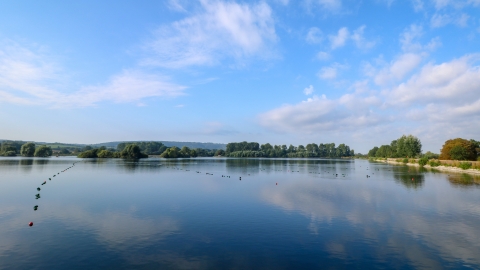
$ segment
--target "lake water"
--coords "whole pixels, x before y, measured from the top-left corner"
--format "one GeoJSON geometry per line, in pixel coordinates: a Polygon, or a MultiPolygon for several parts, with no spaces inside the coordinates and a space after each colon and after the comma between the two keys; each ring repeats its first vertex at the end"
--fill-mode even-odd
{"type": "Polygon", "coordinates": [[[396,166],[362,160],[288,159],[239,159],[205,158],[170,160],[148,159],[139,161],[117,160],[85,160],[65,157],[44,159],[0,158],[0,269],[319,269],[379,269],[480,269],[480,178],[467,175],[438,173],[404,166],[396,166]]]}

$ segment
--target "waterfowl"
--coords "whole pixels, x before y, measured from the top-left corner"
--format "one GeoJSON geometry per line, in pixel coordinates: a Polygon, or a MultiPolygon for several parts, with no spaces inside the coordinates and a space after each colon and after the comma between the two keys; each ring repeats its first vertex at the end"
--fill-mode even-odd
{"type": "Polygon", "coordinates": [[[38,186],[37,189],[37,191],[40,191],[41,190],[38,186]]]}
{"type": "Polygon", "coordinates": [[[37,211],[38,207],[38,205],[36,205],[33,207],[34,211],[37,211]]]}

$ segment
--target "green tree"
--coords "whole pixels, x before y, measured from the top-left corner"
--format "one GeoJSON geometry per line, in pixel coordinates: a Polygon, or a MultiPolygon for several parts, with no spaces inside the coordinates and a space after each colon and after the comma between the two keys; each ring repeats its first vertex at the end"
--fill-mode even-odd
{"type": "Polygon", "coordinates": [[[189,147],[185,146],[183,146],[181,150],[179,152],[180,156],[186,158],[190,157],[190,155],[191,151],[189,147]]]}
{"type": "Polygon", "coordinates": [[[376,154],[379,148],[376,146],[375,147],[371,149],[368,153],[368,156],[371,157],[376,157],[376,154]]]}
{"type": "Polygon", "coordinates": [[[97,158],[98,156],[97,157],[97,152],[100,150],[96,149],[92,149],[90,150],[84,151],[80,153],[77,157],[82,158],[97,158]]]}
{"type": "Polygon", "coordinates": [[[37,147],[34,154],[35,157],[48,157],[52,155],[52,151],[51,147],[44,145],[37,147]]]}
{"type": "Polygon", "coordinates": [[[459,145],[455,145],[450,151],[450,155],[453,160],[468,160],[470,154],[467,149],[459,145]]]}
{"type": "Polygon", "coordinates": [[[99,148],[99,150],[96,155],[97,155],[98,158],[111,158],[115,157],[114,152],[113,152],[109,150],[105,150],[107,149],[101,150],[99,148]]]}
{"type": "Polygon", "coordinates": [[[224,156],[225,155],[225,151],[221,149],[220,149],[215,152],[215,156],[224,156]]]}
{"type": "Polygon", "coordinates": [[[416,137],[412,135],[408,135],[408,136],[403,135],[402,137],[397,140],[397,153],[398,157],[415,157],[421,154],[422,149],[422,145],[419,139],[416,137]]]}
{"type": "Polygon", "coordinates": [[[67,155],[71,153],[68,149],[64,148],[63,147],[60,151],[60,155],[61,154],[67,155]]]}
{"type": "Polygon", "coordinates": [[[120,154],[122,158],[133,158],[131,159],[147,158],[148,156],[148,155],[141,153],[140,147],[138,145],[134,144],[130,144],[126,146],[120,154]]]}
{"type": "Polygon", "coordinates": [[[35,153],[35,144],[33,143],[26,143],[21,146],[20,154],[25,157],[33,157],[35,153]]]}

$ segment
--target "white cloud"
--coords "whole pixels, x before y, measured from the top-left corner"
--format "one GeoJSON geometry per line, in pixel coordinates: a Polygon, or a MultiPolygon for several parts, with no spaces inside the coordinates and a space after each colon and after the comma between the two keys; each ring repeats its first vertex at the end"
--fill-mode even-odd
{"type": "Polygon", "coordinates": [[[329,35],[329,39],[331,43],[331,49],[335,49],[344,46],[346,42],[349,37],[349,32],[347,28],[345,27],[341,27],[343,28],[339,29],[337,35],[329,35]]]}
{"type": "Polygon", "coordinates": [[[420,64],[422,60],[422,55],[414,53],[404,53],[398,57],[387,66],[377,72],[374,76],[374,82],[378,85],[384,86],[392,83],[397,82],[402,79],[410,72],[420,64]]]}
{"type": "Polygon", "coordinates": [[[346,42],[350,39],[354,41],[356,46],[360,49],[367,49],[372,48],[376,43],[372,41],[367,41],[364,37],[364,31],[366,27],[364,24],[354,31],[351,35],[347,27],[343,27],[339,29],[336,35],[329,35],[328,37],[330,41],[332,50],[345,46],[346,42]]]}
{"type": "Polygon", "coordinates": [[[123,103],[139,101],[145,98],[158,97],[169,98],[184,95],[183,91],[186,87],[178,85],[168,82],[168,79],[157,75],[147,74],[140,71],[130,70],[125,70],[120,74],[113,76],[106,85],[98,86],[92,86],[84,87],[79,91],[66,96],[60,101],[56,101],[57,105],[61,107],[66,106],[91,106],[104,101],[112,101],[118,103],[123,103]]]}
{"type": "Polygon", "coordinates": [[[358,94],[347,94],[336,100],[327,99],[324,94],[321,97],[315,96],[299,103],[293,105],[287,104],[259,115],[259,123],[263,126],[274,131],[282,132],[309,134],[317,132],[328,131],[348,131],[360,127],[365,127],[378,124],[382,119],[369,110],[369,106],[379,103],[377,98],[373,96],[368,96],[364,97],[358,94]]]}
{"type": "Polygon", "coordinates": [[[308,86],[310,87],[305,88],[303,91],[305,95],[311,95],[314,91],[314,87],[311,85],[308,86]]]}
{"type": "Polygon", "coordinates": [[[333,66],[329,66],[331,67],[323,67],[317,74],[319,78],[326,80],[331,80],[336,78],[337,76],[337,68],[333,66]]]}
{"type": "Polygon", "coordinates": [[[168,78],[157,75],[148,74],[138,70],[126,70],[119,74],[112,77],[107,84],[100,86],[86,86],[78,90],[72,89],[68,82],[61,81],[57,78],[67,77],[56,64],[51,61],[51,56],[40,53],[37,49],[28,49],[13,42],[9,42],[5,45],[0,46],[0,102],[49,106],[58,107],[74,107],[91,106],[103,101],[124,102],[138,102],[144,98],[157,97],[173,97],[182,95],[186,87],[169,82],[168,78]]]}
{"type": "Polygon", "coordinates": [[[422,49],[423,48],[421,44],[417,42],[417,38],[418,39],[423,36],[424,32],[422,27],[415,24],[411,24],[408,28],[404,30],[400,37],[400,42],[402,45],[402,50],[405,51],[417,51],[422,49]]]}
{"type": "Polygon", "coordinates": [[[141,62],[146,65],[153,65],[171,68],[179,68],[188,66],[209,65],[218,64],[221,59],[231,58],[239,62],[254,56],[264,58],[273,57],[274,55],[271,45],[277,41],[271,8],[265,2],[249,5],[232,2],[210,1],[201,1],[202,12],[187,18],[159,28],[155,34],[155,40],[146,45],[147,51],[154,53],[141,62]]]}
{"type": "Polygon", "coordinates": [[[351,38],[355,43],[358,48],[363,49],[368,49],[372,48],[375,44],[375,42],[371,41],[366,41],[363,35],[366,27],[365,25],[360,26],[362,27],[357,28],[351,36],[351,38]]]}
{"type": "Polygon", "coordinates": [[[442,27],[450,23],[452,20],[450,16],[451,15],[448,15],[434,14],[431,19],[430,23],[431,27],[436,28],[442,27]]]}
{"type": "Polygon", "coordinates": [[[440,64],[427,64],[417,73],[404,82],[383,93],[389,107],[397,109],[397,114],[406,116],[410,125],[415,126],[419,135],[428,138],[430,143],[440,145],[447,139],[454,137],[474,138],[480,134],[480,126],[472,123],[480,123],[480,66],[480,54],[472,54],[440,64]]]}
{"type": "Polygon", "coordinates": [[[445,26],[451,23],[453,23],[460,27],[465,27],[468,25],[468,21],[470,17],[469,15],[462,13],[456,17],[448,14],[442,14],[444,15],[438,14],[434,14],[431,19],[430,23],[432,28],[437,28],[445,26]]]}
{"type": "Polygon", "coordinates": [[[452,106],[465,106],[480,100],[480,67],[474,64],[480,62],[480,54],[474,54],[455,59],[449,62],[436,65],[432,64],[425,65],[418,74],[413,75],[408,81],[399,85],[392,90],[390,96],[390,102],[397,104],[402,104],[409,105],[413,103],[418,103],[422,104],[436,102],[446,103],[452,106]]]}
{"type": "Polygon", "coordinates": [[[320,79],[328,80],[332,80],[337,78],[338,74],[338,71],[341,70],[347,69],[348,67],[347,65],[343,65],[338,63],[335,63],[330,66],[321,68],[317,75],[320,79]]]}
{"type": "Polygon", "coordinates": [[[310,28],[307,34],[306,39],[307,42],[313,44],[317,44],[322,42],[323,40],[323,35],[322,31],[318,28],[317,27],[313,27],[311,28],[310,28]]]}
{"type": "Polygon", "coordinates": [[[326,52],[321,51],[317,53],[316,56],[317,59],[323,61],[330,59],[331,55],[326,52]]]}

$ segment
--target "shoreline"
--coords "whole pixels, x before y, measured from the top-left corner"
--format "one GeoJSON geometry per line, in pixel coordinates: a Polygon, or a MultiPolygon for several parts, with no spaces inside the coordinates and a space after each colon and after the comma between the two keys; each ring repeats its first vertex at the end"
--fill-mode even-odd
{"type": "MultiPolygon", "coordinates": [[[[442,172],[463,173],[475,175],[479,175],[480,177],[480,170],[476,169],[464,169],[466,170],[457,167],[449,166],[444,166],[442,165],[433,167],[427,164],[427,165],[423,166],[423,169],[424,168],[441,171],[442,172]]],[[[398,165],[404,165],[418,167],[422,167],[417,163],[406,163],[389,160],[381,159],[377,160],[373,160],[375,161],[389,164],[398,165]]]]}

